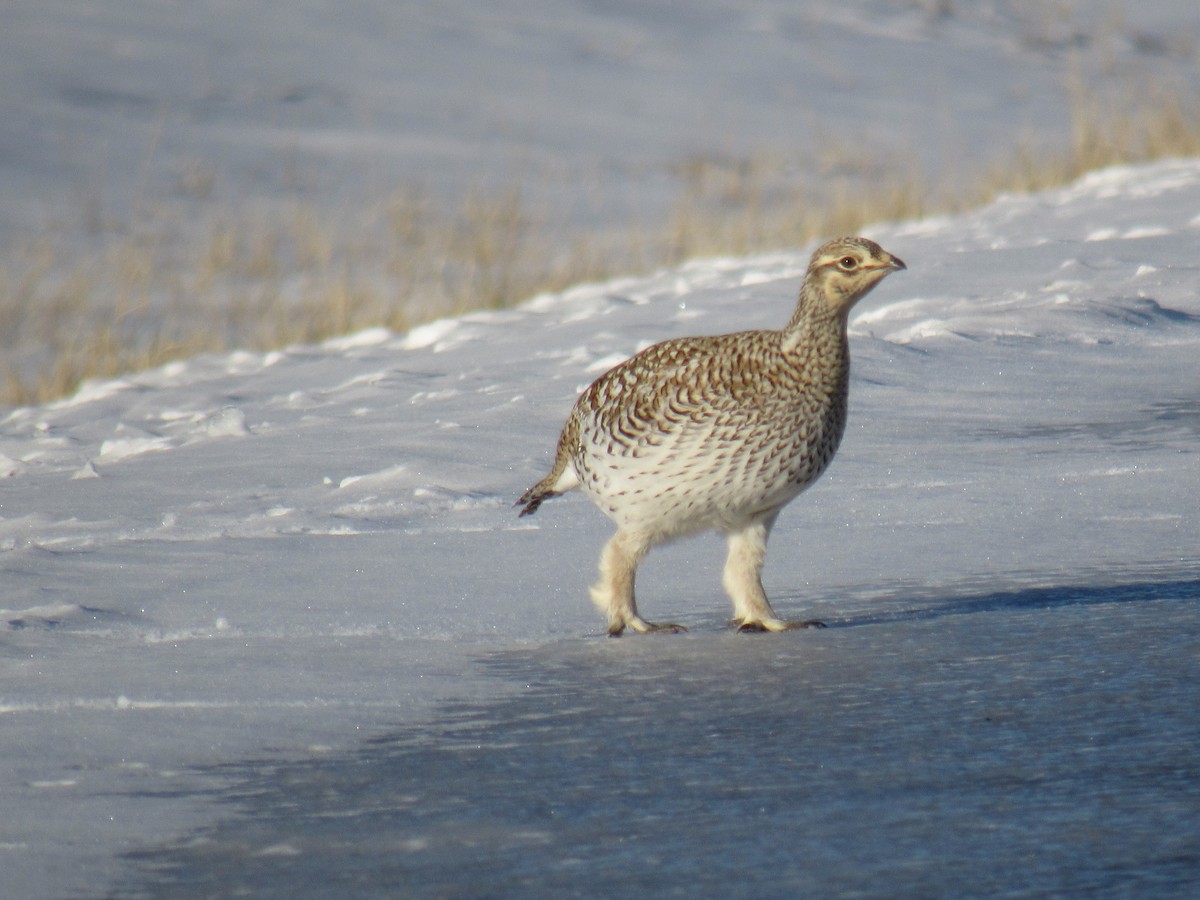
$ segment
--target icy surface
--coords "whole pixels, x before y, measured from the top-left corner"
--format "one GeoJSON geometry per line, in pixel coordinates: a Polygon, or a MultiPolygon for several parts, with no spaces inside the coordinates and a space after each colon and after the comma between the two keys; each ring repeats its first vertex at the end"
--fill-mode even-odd
{"type": "Polygon", "coordinates": [[[592,285],[396,335],[378,331],[266,355],[209,356],[100,384],[53,405],[11,411],[0,422],[0,579],[0,874],[7,896],[322,894],[334,883],[382,896],[410,882],[429,894],[702,892],[706,894],[885,893],[1101,891],[1110,895],[1175,896],[1200,875],[1196,754],[1200,692],[1200,568],[1196,559],[1200,424],[1200,161],[1101,171],[1063,190],[1003,200],[964,217],[875,227],[869,234],[909,263],[855,311],[850,430],[829,475],[785,511],[774,534],[764,581],[783,615],[826,620],[829,629],[764,637],[728,634],[717,538],[691,540],[651,554],[638,587],[647,614],[690,625],[689,635],[608,640],[585,592],[609,523],[577,494],[518,521],[512,500],[547,469],[558,429],[578,390],[606,366],[656,339],[785,322],[810,248],[768,257],[701,261],[650,277],[592,285]]]}
{"type": "Polygon", "coordinates": [[[571,642],[497,655],[488,662],[496,676],[526,685],[517,696],[383,736],[348,754],[279,767],[239,766],[227,799],[238,811],[199,838],[140,858],[156,874],[147,882],[161,896],[270,895],[346,890],[361,896],[423,895],[744,897],[1081,895],[1182,896],[1195,885],[1200,843],[1193,828],[1200,795],[1193,665],[1198,634],[1195,580],[1150,588],[1019,590],[929,607],[883,624],[869,615],[849,617],[811,641],[772,641],[706,634],[670,641],[571,642]]]}

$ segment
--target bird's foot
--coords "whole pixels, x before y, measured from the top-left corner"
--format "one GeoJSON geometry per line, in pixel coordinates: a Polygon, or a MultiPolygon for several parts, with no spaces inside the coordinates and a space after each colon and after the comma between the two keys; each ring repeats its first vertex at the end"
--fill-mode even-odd
{"type": "Polygon", "coordinates": [[[685,626],[673,623],[652,623],[638,617],[625,622],[610,625],[608,632],[610,637],[618,637],[623,633],[626,627],[637,633],[682,633],[688,630],[685,626]]]}
{"type": "Polygon", "coordinates": [[[776,618],[766,618],[759,620],[744,620],[740,622],[733,620],[732,624],[736,625],[739,633],[779,632],[812,628],[823,628],[827,627],[824,623],[818,620],[783,620],[776,618]]]}

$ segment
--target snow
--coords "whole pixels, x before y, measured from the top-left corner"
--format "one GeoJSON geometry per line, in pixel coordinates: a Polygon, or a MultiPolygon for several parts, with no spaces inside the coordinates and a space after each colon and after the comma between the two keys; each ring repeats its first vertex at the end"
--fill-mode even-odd
{"type": "Polygon", "coordinates": [[[5,176],[6,202],[0,209],[0,246],[18,249],[51,233],[80,241],[150,232],[155,241],[256,213],[284,218],[295,201],[315,205],[327,230],[342,235],[367,232],[378,215],[379,198],[411,186],[457,204],[471,189],[520,182],[523,200],[536,214],[592,232],[662,218],[678,195],[680,165],[690,159],[777,158],[812,161],[820,180],[881,159],[910,158],[945,188],[1009,157],[1018,139],[1033,137],[1033,152],[1064,146],[1071,137],[1068,107],[1072,78],[1119,106],[1146,85],[1200,90],[1195,54],[1200,11],[1191,0],[1050,5],[1004,0],[947,3],[874,1],[795,3],[700,0],[681,5],[519,0],[359,3],[332,11],[320,4],[243,3],[234,16],[225,1],[198,0],[186,12],[149,0],[86,4],[46,0],[10,9],[0,39],[0,170],[5,176]]]}
{"type": "MultiPolygon", "coordinates": [[[[1200,876],[1198,522],[1200,160],[1171,160],[1096,172],[1063,189],[1003,199],[966,215],[875,225],[867,233],[908,263],[855,310],[850,429],[829,474],[782,514],[768,556],[765,586],[782,615],[823,619],[830,628],[768,637],[730,634],[719,578],[723,547],[709,535],[655,551],[645,563],[638,592],[648,615],[689,625],[687,635],[609,640],[586,592],[610,524],[578,494],[518,520],[512,501],[547,471],[559,427],[577,392],[606,367],[658,339],[784,323],[811,247],[746,259],[714,259],[533,298],[518,309],[468,314],[395,335],[378,329],[280,352],[202,357],[84,387],[70,399],[0,413],[0,882],[4,896],[379,895],[837,895],[1065,894],[1184,896],[1200,876]]],[[[993,98],[997,59],[1041,71],[1003,3],[930,27],[918,6],[820,4],[827,47],[799,87],[838,80],[821,73],[844,44],[897,66],[913,65],[889,39],[949,64],[966,46],[981,63],[945,100],[968,109],[993,98]]],[[[652,7],[627,8],[578,67],[597,91],[592,154],[671,152],[693,146],[688,110],[626,128],[599,72],[644,86],[649,111],[697,80],[686,45],[661,45],[652,7]],[[648,53],[630,76],[605,53],[648,53]]],[[[270,132],[263,82],[214,67],[197,83],[160,64],[183,51],[158,4],[136,6],[161,43],[112,35],[136,74],[197,103],[187,128],[166,130],[148,182],[176,140],[253,169],[249,148],[270,132]],[[196,125],[208,109],[220,138],[196,125]]],[[[354,130],[293,127],[302,147],[335,146],[352,162],[365,136],[398,141],[388,90],[415,95],[429,83],[375,77],[383,50],[358,45],[315,7],[280,22],[281,47],[321,24],[359,53],[276,55],[260,63],[298,72],[323,65],[371,93],[354,130]]],[[[788,35],[811,53],[814,39],[772,4],[755,5],[749,31],[728,30],[729,11],[715,1],[686,16],[712,91],[747,55],[748,34],[788,35]]],[[[451,160],[489,154],[506,135],[470,122],[460,82],[442,88],[459,106],[422,105],[408,142],[451,160]]],[[[33,65],[33,48],[12,38],[40,21],[29,7],[3,35],[8,103],[68,59],[76,87],[95,61],[66,52],[88,29],[63,26],[63,56],[33,65]]],[[[518,57],[537,41],[515,10],[487,4],[503,26],[465,30],[468,48],[518,57]]],[[[563,133],[534,128],[530,146],[585,169],[597,164],[564,119],[563,133]]],[[[62,171],[36,146],[13,198],[50,197],[62,171]]],[[[254,45],[218,4],[189,6],[199,25],[237,49],[254,45]]],[[[740,113],[745,132],[776,127],[790,96],[780,85],[740,113]]],[[[549,86],[512,97],[506,120],[571,106],[549,86]]],[[[873,102],[899,104],[919,124],[936,110],[906,85],[892,85],[873,102]]],[[[53,129],[33,102],[3,126],[33,122],[39,140],[53,129]]],[[[120,122],[83,103],[72,115],[95,117],[121,150],[120,122]]],[[[422,7],[421,21],[463,38],[452,16],[422,7]]],[[[586,34],[598,13],[573,10],[557,27],[586,34]]],[[[747,99],[768,79],[766,61],[737,84],[747,99]]],[[[1172,4],[1146,4],[1141,28],[1159,28],[1172,4]]],[[[154,107],[105,87],[110,109],[154,107]]],[[[536,54],[513,77],[524,85],[547,61],[536,54]]],[[[81,14],[74,6],[44,3],[63,22],[81,14]]],[[[114,4],[88,12],[103,32],[114,4]]]]}
{"type": "MultiPolygon", "coordinates": [[[[1104,685],[1159,678],[1172,703],[1192,708],[1200,569],[1195,562],[1200,302],[1196,294],[1200,161],[1112,169],[1072,187],[1010,198],[935,228],[885,224],[870,230],[910,269],[878,288],[851,321],[854,358],[851,429],[828,477],[786,511],[772,540],[767,589],[785,614],[824,618],[823,632],[749,639],[725,631],[715,538],[689,541],[652,554],[640,594],[648,613],[688,623],[689,635],[668,639],[599,640],[602,624],[585,597],[608,529],[605,518],[577,495],[547,504],[535,518],[518,520],[510,507],[548,465],[557,430],[577,390],[604,366],[648,341],[698,331],[770,326],[786,320],[807,252],[692,264],[643,279],[585,286],[516,309],[427,325],[414,336],[373,333],[268,356],[205,357],[107,383],[42,408],[13,409],[2,422],[1,453],[11,461],[0,522],[6,608],[2,616],[2,853],[21,894],[98,891],[133,876],[119,855],[214,821],[225,823],[199,849],[187,840],[164,855],[194,878],[204,862],[248,843],[259,863],[291,848],[338,868],[325,855],[338,827],[319,824],[323,802],[361,826],[356,791],[314,802],[288,826],[271,816],[226,821],[211,799],[272,772],[350,779],[369,764],[375,790],[393,766],[411,764],[409,738],[450,766],[450,711],[479,718],[488,740],[536,749],[538,731],[508,721],[546,704],[576,724],[587,709],[605,728],[644,733],[656,698],[688,705],[685,725],[658,724],[660,738],[684,744],[694,728],[726,729],[738,709],[768,711],[805,707],[810,729],[787,777],[809,785],[813,766],[852,776],[837,758],[853,738],[852,721],[881,741],[905,719],[898,750],[931,775],[937,760],[902,747],[941,734],[964,753],[977,753],[972,732],[946,734],[942,716],[964,716],[961,677],[967,677],[990,717],[1020,717],[1029,739],[1055,746],[1059,715],[1071,712],[1112,762],[1106,729],[1118,727],[1097,698],[1120,695],[1123,727],[1151,727],[1163,698],[1104,685]],[[1115,230],[1104,240],[1088,239],[1099,222],[1115,230]]],[[[498,842],[515,854],[562,852],[549,819],[524,835],[466,836],[449,797],[394,828],[435,853],[413,863],[433,887],[462,841],[498,842]]],[[[1170,834],[1194,877],[1197,847],[1174,830],[1200,810],[1194,789],[1176,797],[1153,827],[1129,811],[1145,839],[1170,834]]],[[[1171,753],[1195,721],[1173,721],[1177,732],[1138,752],[1171,753]]],[[[995,828],[1015,829],[1032,800],[1014,800],[995,828]]],[[[819,888],[880,886],[866,874],[819,881],[819,888]]],[[[450,795],[476,782],[463,769],[438,776],[450,795]]],[[[695,756],[665,778],[713,778],[695,756]]],[[[860,749],[858,778],[881,778],[880,760],[860,749]]],[[[487,791],[513,790],[526,776],[490,774],[487,791]]],[[[579,724],[578,740],[608,748],[598,724],[579,724]]],[[[777,797],[767,815],[776,830],[788,814],[777,797]]],[[[956,803],[1000,802],[994,796],[953,797],[956,803]]]]}

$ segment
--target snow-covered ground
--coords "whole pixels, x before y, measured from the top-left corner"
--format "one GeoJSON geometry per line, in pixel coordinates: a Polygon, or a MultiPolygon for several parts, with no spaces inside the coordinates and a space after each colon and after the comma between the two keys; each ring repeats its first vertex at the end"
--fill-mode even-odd
{"type": "Polygon", "coordinates": [[[1170,895],[1199,874],[1200,568],[1196,559],[1200,424],[1200,161],[1100,171],[1063,190],[1003,200],[967,216],[875,227],[870,234],[909,263],[855,310],[850,430],[830,474],[782,515],[764,579],[783,614],[825,619],[829,630],[744,637],[726,631],[717,538],[693,539],[650,555],[639,589],[647,614],[689,624],[688,635],[608,640],[585,592],[609,524],[578,494],[549,503],[532,519],[516,519],[513,499],[545,471],[560,423],[578,390],[607,366],[657,338],[783,323],[808,252],[696,262],[678,270],[535,298],[518,309],[438,322],[401,336],[380,331],[262,356],[203,358],[87,388],[68,401],[10,412],[1,424],[3,612],[0,616],[0,874],[11,897],[253,890],[304,895],[343,881],[370,895],[408,884],[429,893],[502,893],[717,886],[749,870],[746,894],[849,890],[913,895],[964,884],[973,870],[994,890],[1101,888],[1113,894],[1170,895]]]}
{"type": "Polygon", "coordinates": [[[1200,7],[1191,0],[1030,4],[1024,0],[823,0],[799,4],[778,0],[583,3],[576,0],[366,0],[349,4],[194,1],[184,8],[151,0],[112,0],[102,3],[42,0],[7,5],[0,41],[0,168],[6,195],[0,207],[0,244],[6,254],[51,235],[83,248],[134,235],[156,246],[262,208],[280,212],[298,200],[320,211],[324,227],[346,242],[377,217],[380,197],[417,186],[455,206],[472,187],[518,184],[529,208],[582,230],[629,229],[631,220],[659,221],[678,195],[680,170],[690,159],[740,159],[766,153],[795,164],[790,178],[833,178],[889,160],[910,159],[940,186],[1009,160],[1019,140],[1058,149],[1069,141],[1072,82],[1125,108],[1149,91],[1200,92],[1200,7]]]}
{"type": "MultiPolygon", "coordinates": [[[[198,359],[86,388],[55,405],[0,412],[0,889],[3,897],[253,895],[541,894],[908,895],[979,893],[1186,896],[1200,875],[1198,494],[1200,490],[1200,161],[1101,171],[1066,189],[1004,200],[966,216],[877,226],[868,233],[909,263],[855,310],[850,429],[830,473],[782,515],[767,562],[766,586],[781,613],[825,619],[830,629],[769,637],[729,634],[716,537],[655,551],[638,581],[646,612],[690,625],[686,636],[608,640],[586,594],[609,523],[577,494],[518,521],[511,503],[542,473],[574,394],[610,364],[662,337],[782,324],[811,248],[755,259],[709,260],[394,334],[370,331],[317,347],[198,359]]],[[[1199,87],[1200,8],[1192,0],[1078,5],[1011,2],[649,3],[487,2],[304,4],[44,1],[9,5],[0,32],[0,241],[9,255],[50,234],[82,253],[164,222],[183,233],[258,204],[275,209],[299,199],[353,229],[364,201],[413,182],[451,199],[473,185],[521,180],[529,200],[584,228],[610,228],[669,206],[683,159],[771,152],[815,160],[795,177],[828,174],[820,145],[913,155],[939,180],[1004,157],[1026,131],[1051,147],[1068,137],[1065,94],[1075,65],[1099,94],[1141,82],[1199,87]]]]}

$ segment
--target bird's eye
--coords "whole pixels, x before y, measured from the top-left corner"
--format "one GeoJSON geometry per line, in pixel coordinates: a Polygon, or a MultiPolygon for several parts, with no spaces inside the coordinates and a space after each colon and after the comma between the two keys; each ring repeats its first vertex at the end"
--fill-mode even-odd
{"type": "Polygon", "coordinates": [[[858,265],[858,260],[851,256],[846,256],[839,260],[838,264],[841,269],[845,271],[853,271],[858,265]]]}

